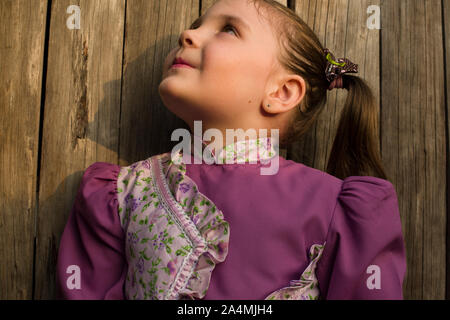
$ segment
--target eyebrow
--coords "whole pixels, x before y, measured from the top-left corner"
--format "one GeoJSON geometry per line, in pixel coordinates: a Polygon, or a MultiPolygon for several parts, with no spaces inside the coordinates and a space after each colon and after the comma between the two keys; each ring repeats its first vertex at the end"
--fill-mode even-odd
{"type": "MultiPolygon", "coordinates": [[[[216,16],[212,16],[212,18],[217,18],[222,20],[223,21],[228,21],[237,23],[249,32],[251,29],[249,25],[243,20],[239,17],[227,14],[223,14],[216,16]]],[[[204,16],[202,16],[198,18],[192,23],[191,28],[201,25],[203,21],[204,16]]]]}

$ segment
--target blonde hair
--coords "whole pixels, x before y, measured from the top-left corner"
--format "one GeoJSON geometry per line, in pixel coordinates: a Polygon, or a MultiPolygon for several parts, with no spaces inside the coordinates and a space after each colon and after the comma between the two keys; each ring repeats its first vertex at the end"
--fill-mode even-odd
{"type": "MultiPolygon", "coordinates": [[[[308,132],[324,108],[327,100],[327,90],[329,86],[325,73],[327,61],[324,52],[324,48],[315,34],[303,20],[293,11],[287,7],[273,0],[247,0],[256,4],[259,11],[261,5],[271,13],[270,22],[278,36],[280,48],[278,60],[286,70],[302,77],[306,83],[306,94],[296,109],[295,114],[289,124],[286,136],[281,138],[281,145],[288,146],[308,132]]],[[[372,176],[387,179],[382,162],[378,144],[378,112],[376,102],[371,89],[365,81],[357,76],[345,74],[343,79],[348,92],[328,162],[326,172],[341,179],[351,176],[372,176]]]]}

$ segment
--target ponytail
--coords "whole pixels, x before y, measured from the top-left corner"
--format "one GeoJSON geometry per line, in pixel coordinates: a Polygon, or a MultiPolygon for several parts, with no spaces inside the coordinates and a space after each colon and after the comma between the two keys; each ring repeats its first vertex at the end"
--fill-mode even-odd
{"type": "Polygon", "coordinates": [[[378,118],[378,111],[372,91],[363,79],[356,76],[343,75],[343,79],[348,92],[328,162],[326,172],[339,178],[343,179],[349,176],[375,176],[383,179],[387,179],[383,166],[379,149],[378,118]]]}

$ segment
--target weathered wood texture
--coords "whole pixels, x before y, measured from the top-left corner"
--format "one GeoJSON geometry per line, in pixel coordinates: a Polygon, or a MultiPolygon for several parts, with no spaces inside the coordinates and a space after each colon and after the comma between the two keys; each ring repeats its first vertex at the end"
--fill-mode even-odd
{"type": "Polygon", "coordinates": [[[33,270],[35,219],[37,214],[37,202],[36,187],[38,179],[39,132],[40,128],[42,82],[43,72],[47,1],[13,0],[1,0],[0,5],[0,146],[0,299],[31,299],[33,288],[33,270]]]}
{"type": "MultiPolygon", "coordinates": [[[[45,0],[2,0],[0,4],[1,27],[0,32],[0,174],[0,299],[53,299],[55,295],[55,267],[60,238],[70,212],[84,170],[93,162],[102,161],[124,165],[170,150],[174,143],[170,141],[171,131],[186,124],[164,108],[158,93],[164,59],[171,49],[177,46],[180,33],[217,0],[45,0]],[[66,9],[75,4],[81,8],[81,29],[69,29],[66,24],[71,14],[66,9]]],[[[448,206],[450,174],[448,163],[450,143],[448,135],[449,116],[450,40],[450,0],[291,0],[278,1],[291,7],[316,33],[324,46],[331,49],[337,57],[347,57],[360,66],[360,74],[372,88],[380,108],[380,146],[388,177],[397,189],[407,252],[408,268],[404,286],[405,299],[443,299],[450,294],[450,259],[446,254],[449,210],[448,206]],[[368,9],[372,4],[381,8],[381,30],[367,28],[368,9]]],[[[290,150],[293,159],[324,171],[346,95],[344,90],[329,91],[326,108],[309,134],[290,150]]]]}
{"type": "Polygon", "coordinates": [[[440,1],[422,1],[418,0],[398,1],[385,0],[382,4],[383,27],[381,37],[382,41],[381,72],[381,107],[381,140],[383,159],[390,177],[397,190],[407,251],[407,261],[408,269],[404,287],[404,296],[413,299],[441,299],[445,297],[446,261],[446,226],[447,208],[446,185],[446,158],[445,79],[442,14],[440,1]]]}
{"type": "Polygon", "coordinates": [[[445,103],[446,117],[444,120],[446,123],[446,128],[445,137],[446,141],[445,145],[446,149],[446,158],[445,160],[447,164],[446,171],[446,182],[445,186],[446,192],[446,229],[446,269],[446,298],[450,299],[450,256],[449,252],[450,244],[450,238],[449,234],[450,228],[450,170],[450,134],[449,130],[450,124],[450,18],[450,0],[442,0],[442,11],[444,36],[443,37],[444,41],[443,45],[445,54],[444,58],[445,86],[445,94],[446,98],[445,103]]]}

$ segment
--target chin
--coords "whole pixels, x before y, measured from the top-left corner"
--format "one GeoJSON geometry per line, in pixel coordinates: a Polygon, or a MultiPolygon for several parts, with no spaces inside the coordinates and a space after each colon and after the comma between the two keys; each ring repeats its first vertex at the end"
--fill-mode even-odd
{"type": "Polygon", "coordinates": [[[159,95],[166,106],[174,104],[176,101],[180,100],[180,91],[176,84],[173,83],[175,82],[170,80],[172,79],[164,78],[166,79],[162,80],[158,88],[159,95]]]}
{"type": "Polygon", "coordinates": [[[186,81],[181,81],[176,77],[170,76],[166,76],[160,83],[158,89],[159,93],[162,98],[165,97],[169,98],[171,97],[182,96],[188,94],[189,90],[186,85],[186,81]]]}
{"type": "Polygon", "coordinates": [[[158,89],[161,99],[165,107],[172,113],[186,122],[186,101],[179,95],[174,93],[174,90],[171,90],[170,86],[164,81],[162,81],[158,89]]]}

